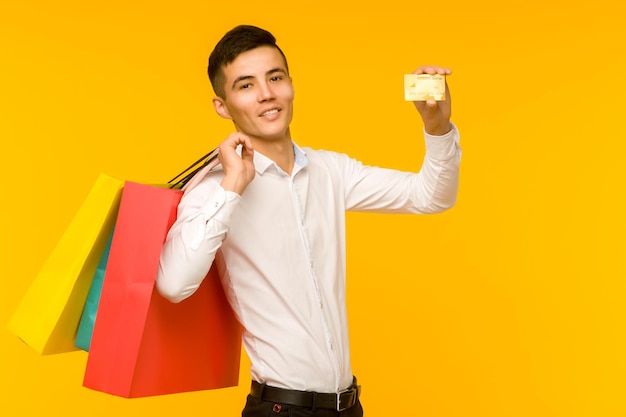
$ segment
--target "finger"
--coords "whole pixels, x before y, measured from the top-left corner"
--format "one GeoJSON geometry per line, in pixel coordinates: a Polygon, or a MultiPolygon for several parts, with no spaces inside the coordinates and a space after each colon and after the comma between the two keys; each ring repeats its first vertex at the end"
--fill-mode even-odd
{"type": "Polygon", "coordinates": [[[252,161],[254,152],[251,141],[248,139],[242,144],[241,157],[246,160],[252,161]]]}
{"type": "Polygon", "coordinates": [[[234,150],[240,145],[245,146],[246,144],[251,147],[251,142],[249,138],[245,135],[238,132],[234,132],[221,144],[225,147],[229,149],[234,150]]]}
{"type": "Polygon", "coordinates": [[[237,137],[234,133],[230,135],[225,139],[220,146],[222,148],[234,149],[237,145],[237,141],[238,141],[237,137]]]}
{"type": "Polygon", "coordinates": [[[241,143],[245,150],[252,151],[253,151],[253,145],[251,140],[248,136],[242,135],[243,137],[242,136],[243,141],[241,143]]]}
{"type": "Polygon", "coordinates": [[[245,135],[239,132],[231,134],[231,138],[233,139],[233,144],[236,146],[240,145],[244,145],[245,143],[250,141],[250,139],[245,135]]]}
{"type": "Polygon", "coordinates": [[[437,66],[433,66],[425,65],[426,66],[421,66],[413,73],[418,74],[435,74],[448,75],[452,74],[452,70],[450,68],[437,66]]]}

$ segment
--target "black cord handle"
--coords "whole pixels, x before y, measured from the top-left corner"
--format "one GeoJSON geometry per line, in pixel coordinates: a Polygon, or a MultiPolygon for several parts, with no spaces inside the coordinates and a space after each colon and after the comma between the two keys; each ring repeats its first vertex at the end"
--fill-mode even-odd
{"type": "Polygon", "coordinates": [[[217,158],[219,153],[219,148],[216,148],[211,151],[197,160],[187,168],[170,180],[168,182],[169,188],[176,189],[180,189],[196,174],[202,169],[217,158]]]}

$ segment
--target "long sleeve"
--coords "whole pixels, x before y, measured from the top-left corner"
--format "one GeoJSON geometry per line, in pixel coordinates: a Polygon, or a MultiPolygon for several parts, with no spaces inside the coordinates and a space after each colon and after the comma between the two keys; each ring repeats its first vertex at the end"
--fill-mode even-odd
{"type": "Polygon", "coordinates": [[[426,144],[426,153],[422,167],[419,173],[423,193],[418,199],[423,202],[424,213],[435,213],[447,210],[455,204],[458,190],[460,160],[461,158],[460,137],[456,126],[452,125],[452,130],[443,136],[433,136],[424,132],[426,144]]]}
{"type": "Polygon", "coordinates": [[[337,167],[341,170],[338,176],[344,180],[343,191],[345,198],[345,209],[349,211],[362,211],[388,213],[415,213],[426,214],[437,213],[447,210],[455,204],[458,189],[459,169],[461,154],[460,141],[457,129],[454,125],[450,132],[441,136],[432,136],[425,133],[426,151],[421,168],[418,172],[408,172],[365,165],[342,154],[326,154],[334,162],[327,165],[331,168],[337,167]]]}
{"type": "Polygon", "coordinates": [[[183,196],[178,207],[177,219],[170,229],[161,253],[160,262],[156,280],[156,284],[158,291],[172,302],[179,302],[191,295],[197,289],[208,272],[227,232],[231,222],[232,214],[241,197],[235,193],[225,191],[219,184],[220,176],[213,175],[205,178],[194,188],[183,196]]]}

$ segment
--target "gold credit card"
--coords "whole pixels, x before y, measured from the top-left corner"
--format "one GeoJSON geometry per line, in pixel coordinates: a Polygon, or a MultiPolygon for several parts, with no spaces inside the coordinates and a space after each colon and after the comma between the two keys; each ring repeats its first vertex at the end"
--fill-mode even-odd
{"type": "Polygon", "coordinates": [[[405,74],[404,79],[404,93],[406,101],[421,101],[432,100],[441,101],[445,100],[445,76],[440,74],[405,74]]]}

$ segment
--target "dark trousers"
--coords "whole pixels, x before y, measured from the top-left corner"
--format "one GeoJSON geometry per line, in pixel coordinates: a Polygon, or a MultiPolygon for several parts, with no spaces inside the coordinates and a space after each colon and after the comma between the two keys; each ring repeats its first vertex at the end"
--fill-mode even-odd
{"type": "Polygon", "coordinates": [[[309,407],[300,407],[284,404],[276,403],[268,401],[262,401],[248,394],[246,405],[242,412],[242,417],[333,417],[363,417],[363,409],[359,401],[353,406],[346,410],[339,412],[335,410],[325,409],[316,409],[314,410],[309,407]]]}

